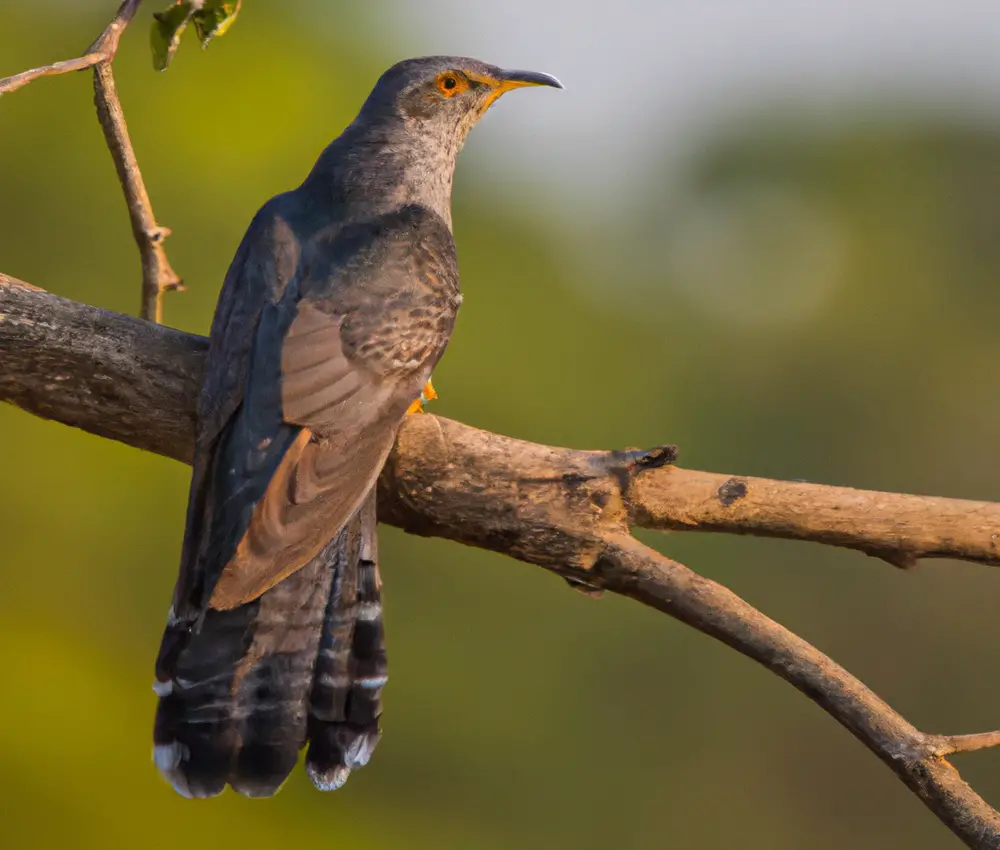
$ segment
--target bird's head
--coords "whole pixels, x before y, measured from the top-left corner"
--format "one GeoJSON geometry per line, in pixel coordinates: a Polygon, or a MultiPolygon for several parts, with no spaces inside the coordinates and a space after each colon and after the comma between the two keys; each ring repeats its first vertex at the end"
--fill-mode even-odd
{"type": "Polygon", "coordinates": [[[375,119],[380,116],[390,116],[401,119],[414,131],[437,137],[443,142],[461,143],[472,126],[501,95],[516,88],[531,86],[563,87],[555,77],[535,72],[505,70],[470,58],[443,56],[433,56],[405,60],[388,69],[378,81],[363,107],[361,115],[375,119]]]}
{"type": "Polygon", "coordinates": [[[376,211],[416,203],[432,209],[450,224],[451,189],[456,158],[471,127],[501,95],[508,91],[527,86],[563,87],[555,77],[535,72],[509,71],[466,57],[434,56],[405,60],[393,66],[381,76],[352,124],[325,149],[306,182],[310,186],[320,186],[327,195],[331,190],[341,204],[350,204],[353,215],[369,216],[376,211]]]}

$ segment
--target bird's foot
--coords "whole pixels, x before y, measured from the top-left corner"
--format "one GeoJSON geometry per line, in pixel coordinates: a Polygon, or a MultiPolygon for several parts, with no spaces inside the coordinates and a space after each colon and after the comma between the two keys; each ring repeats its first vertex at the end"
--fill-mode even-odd
{"type": "Polygon", "coordinates": [[[407,410],[407,414],[418,413],[424,412],[423,405],[439,397],[429,379],[423,389],[420,396],[411,404],[407,410]]]}

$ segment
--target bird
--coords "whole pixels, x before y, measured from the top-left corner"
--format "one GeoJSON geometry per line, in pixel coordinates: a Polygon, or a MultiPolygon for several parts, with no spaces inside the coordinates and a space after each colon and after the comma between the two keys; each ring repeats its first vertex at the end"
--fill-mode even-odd
{"type": "Polygon", "coordinates": [[[461,300],[450,200],[456,159],[471,128],[503,93],[526,86],[563,87],[548,74],[509,70],[464,57],[432,56],[400,61],[381,75],[352,122],[324,150],[300,186],[270,199],[256,212],[226,274],[215,311],[196,421],[195,447],[179,572],[155,668],[154,763],[177,792],[191,798],[214,797],[228,786],[248,797],[272,797],[291,774],[304,747],[306,773],[319,790],[335,790],[369,760],[380,736],[381,692],[387,680],[376,535],[375,486],[404,418],[434,394],[430,376],[448,344],[461,300]]]}

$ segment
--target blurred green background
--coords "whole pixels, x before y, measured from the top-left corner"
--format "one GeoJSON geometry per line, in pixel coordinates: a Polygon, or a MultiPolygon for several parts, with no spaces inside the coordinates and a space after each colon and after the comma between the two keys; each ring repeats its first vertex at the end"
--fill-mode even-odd
{"type": "MultiPolygon", "coordinates": [[[[0,708],[0,845],[6,848],[172,848],[322,846],[370,848],[950,848],[958,843],[850,734],[772,674],[688,628],[621,598],[590,600],[543,571],[446,542],[382,531],[390,668],[383,739],[373,763],[333,796],[315,793],[299,770],[275,800],[182,801],[160,779],[151,763],[152,668],[180,553],[188,468],[0,406],[0,660],[7,676],[0,708]]],[[[685,465],[719,471],[981,499],[999,499],[1000,407],[1000,126],[971,109],[940,109],[859,89],[856,97],[758,98],[716,120],[678,160],[656,133],[643,137],[642,179],[618,188],[612,179],[583,190],[546,171],[542,157],[602,144],[559,115],[566,108],[605,125],[615,99],[568,80],[567,93],[539,91],[508,96],[472,136],[457,175],[455,217],[466,301],[451,347],[437,374],[434,412],[528,440],[593,449],[678,442],[685,465]]],[[[204,53],[186,42],[167,74],[152,73],[147,44],[148,8],[125,37],[116,69],[126,114],[159,220],[174,229],[168,253],[190,290],[166,301],[167,323],[204,334],[225,269],[253,212],[269,196],[299,183],[319,151],[352,116],[380,70],[402,56],[440,48],[400,27],[379,29],[371,15],[392,19],[392,4],[247,2],[233,30],[204,53]]],[[[641,534],[644,540],[730,587],[838,660],[924,730],[959,733],[1000,726],[1000,581],[991,569],[950,562],[927,562],[908,574],[863,556],[802,544],[714,536],[641,534]]],[[[136,312],[140,273],[119,188],[92,111],[89,74],[40,81],[0,102],[0,269],[53,292],[114,310],[136,312]]],[[[46,2],[0,6],[0,75],[77,54],[103,26],[115,2],[46,2]]],[[[1000,800],[1000,753],[960,757],[961,772],[987,799],[1000,800]]],[[[464,6],[485,27],[488,7],[464,6]]]]}

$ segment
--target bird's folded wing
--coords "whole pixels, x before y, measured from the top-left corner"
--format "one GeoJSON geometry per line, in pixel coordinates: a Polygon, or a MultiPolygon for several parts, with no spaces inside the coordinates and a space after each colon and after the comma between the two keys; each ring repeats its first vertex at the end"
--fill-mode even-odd
{"type": "Polygon", "coordinates": [[[173,616],[181,623],[191,623],[203,614],[216,581],[247,525],[254,503],[261,497],[271,475],[298,432],[282,421],[278,391],[267,393],[267,375],[258,376],[254,383],[254,404],[248,404],[251,372],[261,345],[261,318],[266,309],[273,312],[298,270],[301,241],[282,213],[288,197],[278,195],[262,207],[248,229],[227,272],[213,320],[199,408],[192,475],[180,568],[173,600],[173,616]]]}
{"type": "Polygon", "coordinates": [[[411,399],[398,382],[377,376],[345,354],[340,335],[340,319],[302,300],[281,347],[281,405],[283,421],[300,428],[274,471],[262,497],[255,504],[249,524],[215,586],[210,602],[212,608],[231,608],[253,599],[309,561],[348,520],[373,486],[391,448],[402,416],[411,399]]]}
{"type": "Polygon", "coordinates": [[[445,222],[429,211],[408,207],[366,222],[328,231],[302,228],[300,200],[294,193],[276,198],[256,218],[228,274],[215,317],[202,399],[182,563],[174,602],[177,619],[192,623],[209,608],[231,608],[253,599],[303,565],[342,528],[376,480],[404,416],[443,351],[459,302],[453,241],[445,222]]]}

